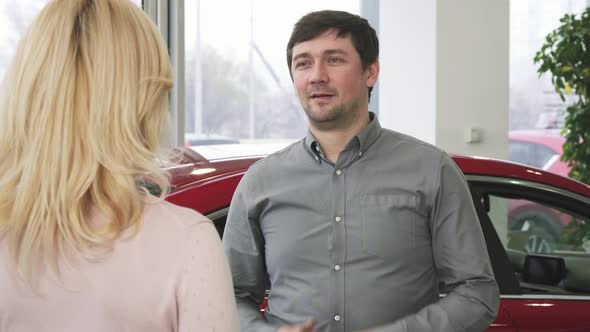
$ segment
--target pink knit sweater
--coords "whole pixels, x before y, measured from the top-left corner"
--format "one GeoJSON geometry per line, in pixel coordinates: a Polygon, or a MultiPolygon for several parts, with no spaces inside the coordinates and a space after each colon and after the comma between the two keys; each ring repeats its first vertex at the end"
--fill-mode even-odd
{"type": "MultiPolygon", "coordinates": [[[[41,296],[35,294],[18,280],[10,263],[6,242],[0,238],[0,332],[41,331],[88,331],[143,331],[213,331],[222,332],[239,330],[231,277],[227,261],[222,249],[221,242],[212,223],[196,212],[164,202],[147,205],[141,230],[135,237],[125,236],[115,244],[114,253],[98,263],[80,261],[72,267],[63,266],[60,280],[53,273],[45,272],[40,275],[41,296]]],[[[95,210],[89,221],[93,223],[105,223],[109,221],[95,210]]]]}

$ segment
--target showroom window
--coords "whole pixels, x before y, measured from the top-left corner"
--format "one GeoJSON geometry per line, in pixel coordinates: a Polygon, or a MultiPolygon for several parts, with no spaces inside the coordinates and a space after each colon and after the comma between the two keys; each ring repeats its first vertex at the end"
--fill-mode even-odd
{"type": "Polygon", "coordinates": [[[326,9],[344,10],[354,13],[360,13],[360,0],[312,0],[290,1],[258,0],[244,1],[222,0],[196,0],[185,2],[185,144],[191,146],[206,144],[263,142],[284,144],[303,137],[306,131],[306,117],[293,90],[286,62],[286,46],[294,23],[302,16],[311,11],[326,9]]]}
{"type": "MultiPolygon", "coordinates": [[[[566,96],[566,104],[562,101],[555,91],[551,81],[550,73],[539,77],[538,71],[539,64],[534,64],[533,60],[536,52],[540,49],[547,35],[561,25],[560,19],[566,14],[580,14],[590,4],[589,0],[510,0],[510,76],[509,127],[511,134],[526,135],[528,140],[534,141],[534,145],[547,150],[554,149],[551,142],[557,140],[564,123],[565,110],[568,105],[576,101],[572,96],[566,96]]],[[[511,160],[521,162],[525,160],[537,160],[526,156],[516,156],[512,148],[509,155],[511,160]]],[[[568,167],[562,167],[560,173],[566,176],[569,171],[568,167]]],[[[538,163],[527,163],[532,166],[543,167],[538,163]]],[[[557,155],[562,155],[560,150],[557,155]]]]}
{"type": "Polygon", "coordinates": [[[533,63],[533,58],[544,42],[546,36],[560,25],[559,19],[566,14],[580,14],[588,4],[588,0],[510,0],[510,130],[525,129],[544,129],[561,128],[565,106],[554,90],[549,75],[539,76],[537,72],[539,65],[533,63]]]}
{"type": "MultiPolygon", "coordinates": [[[[364,0],[309,0],[282,2],[267,0],[236,1],[232,0],[205,0],[183,1],[180,7],[184,12],[184,21],[180,26],[171,13],[178,4],[149,0],[147,4],[148,12],[158,23],[165,39],[171,44],[173,25],[183,29],[184,53],[178,61],[185,60],[178,67],[185,75],[183,82],[176,82],[175,86],[184,90],[178,96],[183,96],[184,106],[172,111],[172,117],[181,125],[172,131],[185,132],[185,145],[262,142],[286,144],[305,135],[307,121],[293,90],[285,59],[286,45],[293,25],[302,16],[311,11],[326,9],[343,10],[354,13],[360,13],[363,6],[366,17],[375,25],[378,18],[378,1],[364,0]],[[184,117],[177,117],[176,111],[183,112],[184,117]],[[160,15],[168,18],[161,21],[160,15]]],[[[0,19],[5,22],[0,29],[0,74],[2,78],[18,42],[26,28],[48,0],[9,0],[0,4],[0,19]]],[[[141,5],[142,0],[133,0],[136,4],[141,5]]],[[[375,90],[374,99],[379,98],[375,90]]]]}

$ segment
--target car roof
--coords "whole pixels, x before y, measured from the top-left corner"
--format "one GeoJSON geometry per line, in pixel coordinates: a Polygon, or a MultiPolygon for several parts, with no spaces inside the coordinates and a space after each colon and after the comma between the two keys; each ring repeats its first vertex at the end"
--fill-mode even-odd
{"type": "MultiPolygon", "coordinates": [[[[450,155],[465,175],[474,175],[500,177],[535,182],[555,187],[559,187],[590,198],[590,186],[569,178],[529,166],[508,161],[483,157],[459,155],[450,155]]],[[[182,160],[176,165],[168,168],[172,175],[172,185],[178,189],[195,184],[218,180],[226,177],[243,174],[254,163],[265,156],[263,155],[246,155],[209,160],[198,153],[193,149],[182,149],[182,160]]]]}
{"type": "Polygon", "coordinates": [[[547,171],[526,165],[498,159],[458,155],[454,155],[453,159],[465,175],[476,175],[502,177],[520,180],[536,182],[550,186],[559,187],[590,198],[590,186],[576,180],[547,171]]]}

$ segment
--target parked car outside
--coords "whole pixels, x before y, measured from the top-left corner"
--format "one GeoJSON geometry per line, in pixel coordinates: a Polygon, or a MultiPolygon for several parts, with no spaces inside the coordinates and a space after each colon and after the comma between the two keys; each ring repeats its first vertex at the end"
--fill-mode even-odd
{"type": "MultiPolygon", "coordinates": [[[[462,156],[452,156],[455,162],[463,172],[468,182],[486,241],[488,251],[501,294],[501,305],[497,318],[487,331],[590,331],[590,241],[588,227],[590,223],[590,186],[546,171],[506,161],[462,156]],[[569,223],[550,252],[537,253],[533,248],[525,248],[533,227],[513,229],[509,208],[511,200],[525,200],[567,216],[569,223]]],[[[234,190],[248,167],[267,154],[262,152],[258,155],[224,156],[218,151],[215,159],[207,159],[196,152],[197,148],[185,150],[182,164],[172,169],[174,190],[167,199],[171,202],[199,211],[212,219],[221,236],[234,190]]],[[[446,285],[441,285],[441,293],[445,292],[446,285]]]]}

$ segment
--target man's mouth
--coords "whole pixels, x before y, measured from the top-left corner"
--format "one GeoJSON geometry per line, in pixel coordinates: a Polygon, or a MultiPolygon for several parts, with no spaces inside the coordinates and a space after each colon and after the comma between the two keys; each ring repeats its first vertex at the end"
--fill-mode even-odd
{"type": "Polygon", "coordinates": [[[310,98],[313,99],[320,99],[318,100],[328,99],[334,96],[334,94],[322,93],[312,93],[311,95],[310,93],[310,98]]]}

